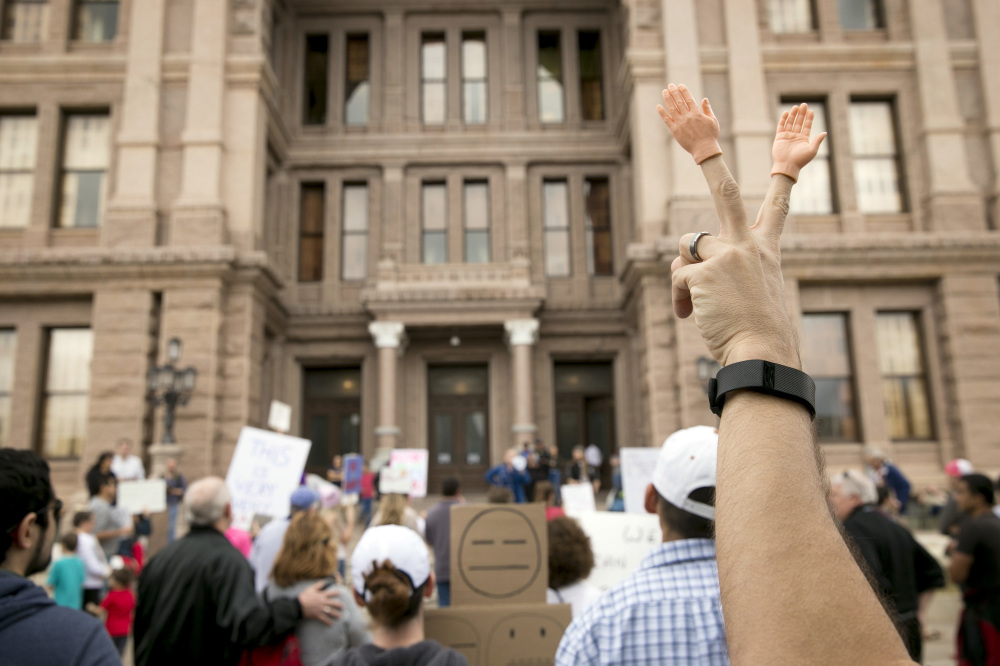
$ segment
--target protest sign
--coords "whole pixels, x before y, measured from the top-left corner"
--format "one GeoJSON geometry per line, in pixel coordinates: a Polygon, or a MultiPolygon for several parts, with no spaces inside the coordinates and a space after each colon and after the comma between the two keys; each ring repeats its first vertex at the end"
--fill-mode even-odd
{"type": "Polygon", "coordinates": [[[570,514],[590,537],[595,565],[587,582],[604,591],[623,580],[637,570],[642,560],[650,550],[662,541],[662,532],[657,514],[636,515],[617,512],[581,512],[570,514]]]}
{"type": "Polygon", "coordinates": [[[636,448],[623,448],[619,451],[625,509],[625,513],[640,514],[645,514],[644,497],[646,488],[652,480],[653,472],[660,449],[659,447],[638,447],[636,448]]]}
{"type": "Polygon", "coordinates": [[[571,605],[518,604],[473,608],[428,609],[424,614],[424,629],[426,637],[462,654],[471,666],[499,666],[509,664],[553,664],[558,645],[572,618],[571,605]]]}
{"type": "Polygon", "coordinates": [[[292,413],[292,409],[290,405],[273,399],[270,406],[268,421],[268,427],[279,432],[287,434],[290,430],[292,413]]]}
{"type": "Polygon", "coordinates": [[[394,449],[391,454],[390,461],[390,468],[395,470],[405,469],[410,482],[409,496],[413,498],[421,498],[427,496],[428,456],[428,451],[424,449],[394,449]]]}
{"type": "Polygon", "coordinates": [[[299,485],[311,445],[309,440],[244,426],[240,434],[226,478],[226,482],[232,497],[232,508],[235,526],[241,529],[248,529],[255,514],[262,514],[276,517],[289,515],[290,496],[299,485]]]}
{"type": "Polygon", "coordinates": [[[578,484],[572,484],[562,485],[560,490],[563,508],[567,512],[577,512],[596,511],[596,506],[593,487],[590,483],[580,483],[578,484]]]}
{"type": "Polygon", "coordinates": [[[157,513],[166,511],[166,482],[162,479],[152,479],[140,481],[124,481],[119,484],[117,500],[118,506],[128,511],[132,514],[140,514],[144,512],[157,513]]]}
{"type": "Polygon", "coordinates": [[[349,454],[343,457],[344,473],[342,484],[342,489],[345,494],[360,494],[361,490],[361,482],[363,471],[363,457],[357,454],[349,454]]]}
{"type": "Polygon", "coordinates": [[[379,492],[384,495],[387,494],[408,494],[411,489],[411,483],[408,471],[404,468],[384,467],[379,474],[379,492]]]}

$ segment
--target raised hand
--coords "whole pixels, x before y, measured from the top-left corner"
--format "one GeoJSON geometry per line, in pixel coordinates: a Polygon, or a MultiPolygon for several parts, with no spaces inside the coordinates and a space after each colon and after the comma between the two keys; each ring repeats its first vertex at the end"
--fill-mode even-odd
{"type": "Polygon", "coordinates": [[[792,106],[791,111],[785,111],[778,123],[775,139],[772,148],[772,159],[773,163],[771,175],[782,174],[797,182],[799,170],[814,158],[827,133],[823,132],[810,139],[810,135],[815,113],[808,109],[808,104],[792,106]]]}
{"type": "Polygon", "coordinates": [[[667,89],[662,91],[663,105],[657,105],[657,111],[681,147],[691,154],[698,165],[709,158],[722,153],[719,143],[719,123],[715,116],[707,99],[703,99],[700,108],[685,85],[669,84],[667,89]]]}

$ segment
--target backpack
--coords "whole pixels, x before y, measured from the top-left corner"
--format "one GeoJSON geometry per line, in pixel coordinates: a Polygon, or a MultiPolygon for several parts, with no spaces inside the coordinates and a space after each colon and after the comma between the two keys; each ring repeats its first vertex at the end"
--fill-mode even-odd
{"type": "Polygon", "coordinates": [[[243,651],[238,666],[302,666],[300,643],[293,632],[281,644],[261,646],[243,651]]]}

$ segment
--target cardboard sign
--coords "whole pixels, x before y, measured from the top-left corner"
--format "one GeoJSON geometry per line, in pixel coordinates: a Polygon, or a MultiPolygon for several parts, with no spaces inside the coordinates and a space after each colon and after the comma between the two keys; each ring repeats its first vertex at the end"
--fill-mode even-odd
{"type": "Polygon", "coordinates": [[[361,455],[355,454],[349,454],[343,457],[344,471],[342,485],[342,489],[345,494],[360,494],[361,490],[361,482],[363,471],[363,459],[361,455]]]}
{"type": "Polygon", "coordinates": [[[162,478],[140,481],[124,481],[118,484],[117,505],[133,514],[140,514],[144,512],[153,513],[159,513],[167,510],[166,499],[166,482],[162,478]]]}
{"type": "Polygon", "coordinates": [[[451,509],[451,586],[452,604],[456,606],[467,605],[526,603],[545,603],[548,583],[548,546],[544,506],[540,504],[518,505],[454,505],[451,509]]]}
{"type": "Polygon", "coordinates": [[[570,514],[590,537],[595,564],[587,582],[604,591],[620,582],[636,571],[647,553],[662,541],[662,533],[657,515],[645,513],[641,515],[616,512],[586,512],[570,514]]]}
{"type": "Polygon", "coordinates": [[[241,529],[249,529],[254,514],[261,514],[277,517],[289,515],[290,496],[299,485],[311,445],[309,440],[244,426],[240,434],[226,478],[226,483],[232,496],[232,507],[235,526],[241,529]]]}
{"type": "Polygon", "coordinates": [[[503,666],[509,664],[553,665],[559,643],[572,618],[571,605],[521,604],[471,608],[428,609],[424,612],[425,637],[463,654],[471,666],[503,666]]]}
{"type": "Polygon", "coordinates": [[[268,421],[268,427],[279,432],[287,434],[290,430],[292,414],[292,409],[290,405],[273,399],[270,406],[268,421]]]}
{"type": "Polygon", "coordinates": [[[646,488],[651,482],[657,458],[660,451],[660,447],[639,447],[637,448],[623,448],[619,451],[625,509],[625,513],[638,514],[645,514],[644,499],[646,488]]]}
{"type": "Polygon", "coordinates": [[[566,512],[591,512],[596,511],[596,507],[593,486],[589,483],[574,484],[562,485],[560,489],[563,507],[566,512]]]}
{"type": "Polygon", "coordinates": [[[379,492],[384,495],[387,494],[408,494],[411,489],[411,482],[407,470],[390,467],[384,467],[379,474],[379,492]]]}
{"type": "Polygon", "coordinates": [[[410,481],[409,497],[418,498],[426,497],[427,493],[428,461],[428,451],[424,449],[396,449],[391,452],[390,463],[390,469],[396,470],[401,469],[405,470],[410,481]]]}

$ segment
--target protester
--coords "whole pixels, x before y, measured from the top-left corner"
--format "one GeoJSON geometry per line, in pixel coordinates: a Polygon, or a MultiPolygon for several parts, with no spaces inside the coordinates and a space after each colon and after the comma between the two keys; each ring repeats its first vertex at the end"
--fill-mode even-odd
{"type": "Polygon", "coordinates": [[[93,533],[96,524],[92,511],[79,511],[74,514],[72,522],[77,538],[77,553],[84,565],[85,571],[85,577],[83,585],[83,604],[99,604],[104,590],[105,580],[111,571],[104,553],[93,533]]]}
{"type": "Polygon", "coordinates": [[[511,448],[506,451],[503,462],[489,469],[485,474],[485,479],[489,484],[510,490],[516,503],[522,503],[527,502],[526,487],[530,482],[530,477],[526,471],[526,466],[518,469],[523,462],[517,462],[519,454],[516,448],[511,448]]]}
{"type": "Polygon", "coordinates": [[[371,521],[371,526],[390,525],[398,525],[406,527],[423,537],[425,532],[426,525],[425,521],[409,504],[409,499],[406,495],[395,493],[388,493],[383,495],[379,507],[371,521]]]}
{"type": "Polygon", "coordinates": [[[137,456],[132,454],[132,441],[126,438],[121,438],[118,442],[118,452],[113,458],[111,465],[111,470],[120,481],[132,481],[143,480],[146,478],[145,469],[142,460],[137,456]]]}
{"type": "Polygon", "coordinates": [[[458,479],[449,477],[442,481],[442,491],[443,499],[432,507],[427,513],[426,522],[426,539],[433,549],[435,560],[435,570],[438,598],[438,606],[442,608],[450,606],[450,560],[451,550],[450,527],[450,515],[452,507],[464,501],[460,491],[460,484],[458,479]]]}
{"type": "Polygon", "coordinates": [[[908,530],[875,508],[876,488],[868,476],[856,471],[846,471],[831,480],[830,498],[836,518],[842,522],[846,534],[861,556],[872,578],[871,582],[880,596],[890,601],[895,623],[912,659],[920,663],[922,656],[923,616],[935,589],[945,586],[944,575],[936,560],[917,542],[908,530]]]}
{"type": "Polygon", "coordinates": [[[76,666],[119,666],[120,661],[105,630],[95,618],[76,610],[59,606],[41,588],[28,579],[48,568],[62,505],[53,492],[48,464],[32,451],[1,448],[0,453],[0,662],[20,666],[41,666],[69,664],[76,666]]]}
{"type": "Polygon", "coordinates": [[[620,459],[618,454],[614,454],[609,457],[609,462],[611,477],[611,487],[608,494],[607,501],[607,510],[613,512],[624,512],[624,497],[622,477],[621,472],[620,459]]]}
{"type": "Polygon", "coordinates": [[[857,666],[911,663],[900,638],[847,548],[830,514],[823,485],[822,459],[811,420],[813,411],[789,396],[788,388],[807,395],[810,383],[797,374],[801,367],[797,331],[788,314],[780,258],[780,236],[789,207],[789,195],[800,170],[814,158],[825,134],[810,138],[813,114],[804,104],[782,114],[772,148],[772,179],[756,222],[751,228],[739,188],[721,157],[718,123],[706,98],[699,106],[685,86],[669,85],[657,110],[679,146],[694,157],[708,183],[722,227],[719,236],[688,232],[677,242],[680,254],[671,264],[673,310],[678,318],[692,317],[710,353],[726,370],[730,365],[754,359],[761,374],[744,373],[744,388],[711,394],[713,409],[721,415],[719,445],[717,531],[719,571],[729,650],[735,663],[850,664],[857,666]],[[782,384],[783,392],[765,390],[771,379],[782,384]],[[800,379],[801,388],[791,386],[793,377],[800,379]]]}
{"type": "Polygon", "coordinates": [[[176,539],[176,526],[179,509],[185,491],[187,487],[187,482],[183,474],[179,472],[176,458],[169,458],[166,463],[166,469],[163,477],[166,483],[167,489],[168,527],[168,544],[176,539]]]}
{"type": "Polygon", "coordinates": [[[955,497],[959,480],[963,476],[974,473],[974,468],[970,461],[961,458],[952,460],[944,466],[949,483],[949,492],[948,499],[938,515],[938,528],[940,533],[954,538],[958,534],[963,517],[963,513],[958,507],[955,497]]]}
{"type": "Polygon", "coordinates": [[[361,512],[360,522],[363,526],[367,526],[370,522],[372,515],[373,502],[375,494],[375,481],[376,475],[371,470],[367,461],[364,461],[361,482],[360,504],[361,512]]]}
{"type": "Polygon", "coordinates": [[[603,462],[603,455],[601,449],[596,444],[592,443],[585,448],[584,457],[588,465],[594,468],[598,475],[603,462]]]}
{"type": "Polygon", "coordinates": [[[353,536],[357,521],[357,514],[355,505],[351,505],[341,502],[337,507],[326,513],[331,526],[338,535],[337,542],[337,570],[342,581],[346,575],[346,566],[348,554],[348,546],[353,536]]]}
{"type": "Polygon", "coordinates": [[[888,461],[883,450],[877,447],[866,447],[864,454],[865,462],[869,467],[877,485],[887,487],[891,489],[899,503],[899,515],[906,515],[911,485],[907,479],[897,467],[888,461]]]}
{"type": "Polygon", "coordinates": [[[326,479],[335,485],[339,488],[342,488],[344,475],[343,457],[339,454],[333,456],[331,463],[326,474],[326,479]]]}
{"type": "Polygon", "coordinates": [[[291,520],[296,513],[306,511],[316,512],[320,500],[319,493],[305,486],[301,486],[292,493],[290,500],[290,513],[288,517],[273,519],[261,528],[254,541],[248,559],[254,571],[255,585],[255,590],[259,593],[263,591],[267,585],[273,564],[283,542],[285,533],[291,520]]]}
{"type": "Polygon", "coordinates": [[[572,485],[588,482],[592,484],[595,493],[599,490],[600,486],[599,476],[597,470],[587,462],[585,455],[585,450],[583,446],[575,446],[572,451],[572,460],[566,469],[565,480],[567,484],[572,485]]]}
{"type": "Polygon", "coordinates": [[[234,525],[231,525],[225,530],[224,535],[237,551],[246,558],[249,558],[253,545],[253,539],[248,531],[239,528],[234,525]]]}
{"type": "Polygon", "coordinates": [[[98,494],[103,478],[109,475],[113,475],[111,467],[115,455],[110,451],[100,453],[97,460],[87,473],[85,479],[88,490],[88,497],[92,497],[98,494]]]}
{"type": "Polygon", "coordinates": [[[83,609],[83,586],[86,575],[84,564],[77,555],[78,539],[75,533],[70,532],[62,537],[60,541],[62,548],[63,556],[51,566],[46,584],[53,592],[53,597],[57,605],[78,610],[83,609]]]}
{"type": "Polygon", "coordinates": [[[576,521],[567,517],[559,517],[547,522],[548,546],[548,564],[549,586],[547,592],[547,603],[552,604],[571,604],[573,617],[579,616],[600,598],[601,591],[586,581],[593,569],[595,562],[590,539],[576,521]]]}
{"type": "Polygon", "coordinates": [[[95,535],[107,559],[119,554],[123,539],[131,536],[134,532],[134,523],[128,512],[118,507],[113,506],[117,497],[117,478],[113,475],[103,476],[99,484],[98,493],[89,500],[88,509],[93,513],[95,521],[95,535]]]}
{"type": "Polygon", "coordinates": [[[514,503],[514,496],[511,490],[505,487],[495,486],[490,486],[487,491],[486,499],[488,504],[509,504],[514,503]]]}
{"type": "Polygon", "coordinates": [[[541,502],[545,504],[546,520],[550,521],[566,515],[564,510],[560,507],[556,505],[556,494],[555,489],[550,482],[545,481],[537,484],[535,488],[534,502],[541,502]]]}
{"type": "Polygon", "coordinates": [[[124,653],[133,624],[136,599],[131,587],[134,580],[134,574],[130,569],[120,568],[113,571],[109,579],[110,590],[99,605],[88,604],[87,610],[101,617],[120,657],[124,653]]]}
{"type": "Polygon", "coordinates": [[[468,663],[462,655],[431,640],[425,640],[423,621],[423,599],[432,595],[435,581],[430,566],[426,545],[412,530],[396,525],[374,526],[365,532],[356,546],[351,563],[353,587],[356,601],[367,608],[372,620],[372,643],[349,651],[333,662],[337,666],[392,665],[437,666],[462,666],[468,663]]]}
{"type": "Polygon", "coordinates": [[[315,619],[328,624],[337,619],[342,608],[337,590],[322,591],[323,583],[318,583],[306,589],[295,599],[280,599],[264,602],[254,592],[253,573],[246,560],[228,543],[223,534],[233,518],[229,493],[222,478],[208,477],[191,484],[184,500],[186,519],[190,529],[187,535],[167,546],[150,560],[140,576],[134,628],[136,666],[191,664],[236,664],[245,649],[278,642],[285,638],[302,618],[315,619]]]}
{"type": "Polygon", "coordinates": [[[348,588],[338,584],[343,582],[335,574],[337,556],[334,531],[322,517],[310,512],[299,512],[293,517],[284,537],[283,545],[274,563],[269,584],[264,593],[264,600],[288,598],[293,599],[314,584],[321,583],[328,589],[338,589],[343,607],[340,619],[330,625],[311,619],[300,619],[294,633],[300,645],[302,663],[306,666],[319,666],[329,664],[334,658],[347,650],[370,642],[365,621],[348,588]]]}
{"type": "Polygon", "coordinates": [[[992,480],[981,474],[969,474],[961,477],[956,485],[955,499],[964,516],[957,539],[948,545],[948,553],[951,557],[949,575],[952,581],[962,586],[964,607],[961,616],[957,635],[959,665],[988,665],[1000,663],[1000,519],[993,512],[995,496],[992,480]]]}
{"type": "Polygon", "coordinates": [[[713,538],[718,433],[708,426],[697,426],[673,433],[661,447],[650,483],[645,490],[645,509],[658,516],[662,533],[662,543],[648,551],[637,571],[607,592],[582,615],[576,616],[561,641],[556,659],[556,664],[729,664],[713,538]]]}

